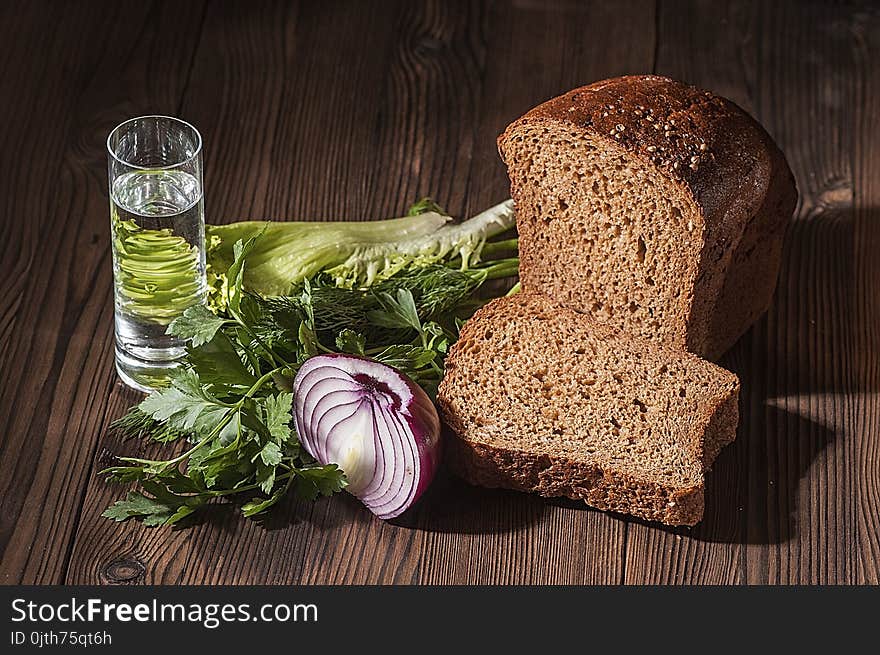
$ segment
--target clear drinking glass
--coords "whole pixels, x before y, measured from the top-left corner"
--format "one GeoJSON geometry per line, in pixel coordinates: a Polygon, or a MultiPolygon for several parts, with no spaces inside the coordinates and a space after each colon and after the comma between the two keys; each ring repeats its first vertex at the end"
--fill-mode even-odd
{"type": "Polygon", "coordinates": [[[185,342],[165,333],[169,323],[189,307],[206,301],[204,209],[202,174],[201,136],[193,126],[176,118],[164,116],[143,116],[121,123],[107,137],[115,314],[115,357],[118,374],[127,385],[145,392],[166,385],[170,374],[185,353],[185,342]]]}

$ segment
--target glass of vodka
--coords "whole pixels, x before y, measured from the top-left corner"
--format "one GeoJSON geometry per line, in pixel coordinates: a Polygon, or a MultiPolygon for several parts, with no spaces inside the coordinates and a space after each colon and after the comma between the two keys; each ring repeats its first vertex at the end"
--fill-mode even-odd
{"type": "Polygon", "coordinates": [[[201,134],[191,125],[176,118],[164,116],[143,116],[121,123],[108,135],[109,185],[114,282],[115,356],[117,373],[128,386],[147,392],[165,385],[185,353],[185,342],[166,333],[169,324],[189,307],[206,301],[205,240],[201,134]]]}

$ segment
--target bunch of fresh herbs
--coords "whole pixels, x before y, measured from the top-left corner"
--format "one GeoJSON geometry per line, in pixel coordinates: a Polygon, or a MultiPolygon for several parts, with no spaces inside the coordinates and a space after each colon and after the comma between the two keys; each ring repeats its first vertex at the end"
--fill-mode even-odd
{"type": "MultiPolygon", "coordinates": [[[[121,521],[135,516],[152,526],[175,524],[213,500],[242,494],[241,513],[250,517],[266,511],[289,492],[310,500],[345,488],[344,472],[334,465],[320,466],[302,449],[291,425],[292,381],[301,363],[317,353],[339,352],[365,356],[399,369],[433,395],[442,376],[444,359],[462,323],[483,301],[479,292],[487,282],[517,275],[517,257],[464,262],[462,251],[447,247],[443,257],[426,257],[378,278],[368,287],[351,288],[341,284],[338,273],[319,272],[306,279],[292,280],[285,296],[268,296],[245,288],[247,260],[263,235],[259,233],[234,244],[232,262],[224,272],[219,314],[201,306],[192,306],[170,324],[167,332],[189,341],[185,366],[175,373],[167,387],[154,392],[113,425],[125,436],[187,444],[177,456],[161,460],[121,457],[120,464],[102,471],[111,480],[140,486],[105,511],[104,516],[121,521]]],[[[484,256],[516,252],[516,239],[478,244],[484,256]]],[[[423,209],[437,211],[436,205],[422,202],[423,209]]]]}

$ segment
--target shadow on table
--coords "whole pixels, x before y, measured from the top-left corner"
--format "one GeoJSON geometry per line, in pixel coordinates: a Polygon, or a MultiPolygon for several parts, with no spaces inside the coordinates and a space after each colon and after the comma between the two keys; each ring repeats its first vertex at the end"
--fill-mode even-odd
{"type": "Polygon", "coordinates": [[[805,395],[819,395],[850,392],[855,379],[865,390],[880,391],[880,378],[870,374],[871,354],[862,351],[872,345],[869,337],[876,323],[878,306],[872,302],[880,285],[880,267],[874,255],[876,248],[865,245],[880,243],[880,208],[861,209],[858,225],[853,209],[823,206],[821,199],[818,207],[802,210],[806,217],[793,223],[788,231],[779,278],[772,307],[722,360],[721,364],[743,375],[742,369],[765,367],[762,379],[755,378],[752,385],[755,390],[761,389],[766,398],[805,395]]]}
{"type": "Polygon", "coordinates": [[[669,531],[698,540],[718,543],[775,544],[787,542],[798,535],[798,517],[809,511],[799,503],[809,503],[809,495],[800,492],[814,461],[835,438],[833,431],[806,418],[771,406],[756,408],[757,415],[744,411],[737,441],[724,450],[707,476],[706,503],[703,521],[694,528],[674,528],[669,531]]]}
{"type": "MultiPolygon", "coordinates": [[[[741,381],[740,422],[736,441],[722,451],[708,475],[703,522],[694,527],[668,527],[615,513],[620,520],[707,542],[767,544],[783,543],[797,536],[799,514],[805,514],[809,508],[799,506],[799,502],[809,502],[809,496],[801,493],[803,482],[816,458],[835,440],[835,431],[777,402],[777,388],[769,392],[765,387],[766,370],[756,370],[751,373],[735,362],[744,360],[741,351],[724,360],[724,365],[738,373],[741,381]]],[[[548,505],[593,511],[581,501],[566,499],[543,499],[532,495],[473,487],[442,470],[423,501],[407,514],[393,522],[399,526],[446,533],[494,533],[506,531],[538,521],[548,505]]],[[[737,350],[755,347],[746,341],[737,350]]]]}
{"type": "Polygon", "coordinates": [[[397,526],[426,531],[453,534],[488,534],[509,532],[529,525],[539,520],[545,508],[545,502],[539,497],[506,490],[474,487],[453,475],[443,466],[434,481],[419,503],[406,513],[391,522],[397,526]]]}
{"type": "MultiPolygon", "coordinates": [[[[834,432],[808,419],[771,406],[758,407],[756,412],[743,411],[738,439],[722,452],[707,478],[706,501],[703,521],[695,527],[669,527],[620,514],[611,514],[623,521],[706,542],[768,544],[783,543],[797,536],[798,524],[799,504],[802,500],[801,485],[813,462],[835,437],[834,432]]],[[[532,495],[474,487],[443,471],[422,501],[408,513],[391,522],[401,527],[453,534],[500,533],[538,522],[548,505],[593,511],[581,501],[562,498],[545,499],[532,495]]]]}

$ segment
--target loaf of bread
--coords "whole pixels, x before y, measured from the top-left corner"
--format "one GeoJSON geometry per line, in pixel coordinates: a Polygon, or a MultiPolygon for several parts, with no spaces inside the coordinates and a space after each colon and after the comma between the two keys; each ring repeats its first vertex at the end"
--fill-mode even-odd
{"type": "Polygon", "coordinates": [[[672,525],[693,525],[703,517],[705,472],[723,446],[734,440],[738,418],[738,380],[735,375],[694,355],[622,333],[563,307],[539,294],[527,292],[489,302],[465,324],[446,361],[446,372],[436,400],[450,432],[446,457],[453,471],[475,485],[500,487],[583,500],[590,505],[672,525]]]}
{"type": "Polygon", "coordinates": [[[796,203],[796,189],[787,161],[761,126],[732,102],[693,87],[659,76],[630,76],[593,83],[546,102],[511,124],[498,140],[500,153],[508,168],[520,239],[520,278],[524,289],[542,292],[572,308],[637,335],[717,360],[768,307],[775,289],[785,229],[796,203]]]}

